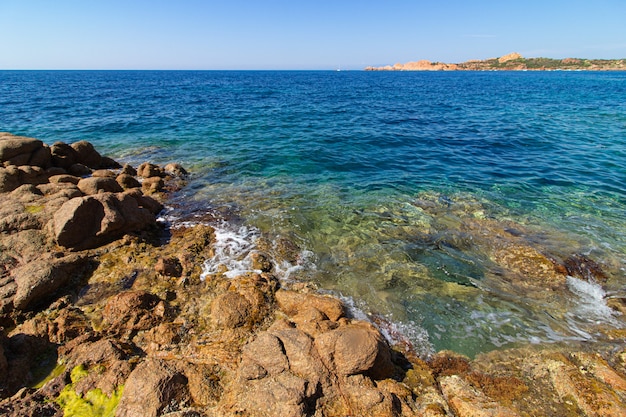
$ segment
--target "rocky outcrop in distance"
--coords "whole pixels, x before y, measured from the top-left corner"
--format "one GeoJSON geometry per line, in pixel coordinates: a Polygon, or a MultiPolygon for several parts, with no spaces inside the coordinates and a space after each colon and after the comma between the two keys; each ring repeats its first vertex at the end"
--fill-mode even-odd
{"type": "MultiPolygon", "coordinates": [[[[49,154],[41,141],[4,134],[0,140],[3,168],[13,180],[0,197],[0,416],[116,416],[120,417],[311,416],[418,416],[441,417],[523,416],[624,416],[626,412],[626,349],[576,344],[522,347],[483,354],[472,360],[452,352],[439,352],[428,357],[418,357],[407,340],[396,343],[385,338],[378,325],[352,317],[348,308],[337,298],[319,293],[310,282],[281,282],[273,273],[274,268],[299,250],[294,242],[283,240],[273,256],[260,249],[250,255],[256,271],[229,278],[222,270],[204,277],[202,265],[214,252],[215,232],[211,225],[199,224],[166,229],[153,221],[168,192],[184,185],[185,170],[179,165],[160,166],[149,164],[107,169],[92,151],[93,161],[73,155],[77,145],[57,145],[57,162],[43,158],[42,165],[14,165],[34,162],[34,155],[49,154]],[[81,176],[67,172],[76,163],[87,167],[81,176]],[[38,172],[33,177],[19,173],[38,172]]],[[[498,231],[502,225],[475,220],[467,227],[478,235],[492,234],[503,243],[489,255],[521,274],[539,275],[533,283],[514,283],[538,291],[548,285],[551,292],[560,289],[563,273],[556,273],[551,262],[513,239],[518,233],[498,231]]],[[[567,260],[562,267],[569,273],[602,278],[601,267],[582,255],[567,260]]],[[[414,203],[434,215],[445,208],[425,200],[414,203]]]]}
{"type": "Polygon", "coordinates": [[[497,58],[491,58],[484,60],[472,60],[460,63],[449,63],[433,62],[426,60],[375,67],[371,66],[366,67],[365,71],[482,71],[515,70],[519,71],[538,70],[589,70],[594,71],[615,70],[622,71],[626,70],[626,59],[613,59],[609,60],[570,58],[561,59],[543,58],[524,58],[521,54],[514,52],[497,58]]]}

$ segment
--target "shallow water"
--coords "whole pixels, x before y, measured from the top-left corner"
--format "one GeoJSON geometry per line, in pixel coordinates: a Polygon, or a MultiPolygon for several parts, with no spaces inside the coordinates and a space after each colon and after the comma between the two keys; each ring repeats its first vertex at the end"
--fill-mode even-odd
{"type": "MultiPolygon", "coordinates": [[[[625,297],[626,220],[626,73],[559,72],[455,73],[97,71],[0,71],[0,130],[40,138],[47,142],[89,139],[102,151],[125,161],[181,162],[193,172],[193,180],[181,197],[196,209],[216,212],[223,239],[222,251],[205,266],[210,273],[223,263],[233,272],[251,267],[245,255],[257,246],[260,235],[274,242],[285,239],[299,245],[299,257],[275,265],[284,279],[312,280],[323,289],[344,296],[361,311],[386,317],[423,352],[447,348],[468,354],[530,342],[602,339],[607,329],[621,327],[625,320],[605,305],[607,297],[625,297]],[[559,263],[578,253],[598,263],[606,275],[606,282],[584,285],[569,279],[556,291],[541,291],[542,285],[523,287],[517,281],[525,266],[503,264],[511,250],[530,256],[536,252],[559,263]]],[[[175,219],[185,208],[167,214],[175,219]]]]}

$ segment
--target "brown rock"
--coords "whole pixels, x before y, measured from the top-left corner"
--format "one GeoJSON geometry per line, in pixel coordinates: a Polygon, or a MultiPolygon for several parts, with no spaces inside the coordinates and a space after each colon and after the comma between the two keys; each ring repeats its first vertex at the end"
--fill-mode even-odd
{"type": "Polygon", "coordinates": [[[110,178],[114,178],[117,176],[116,175],[112,170],[108,169],[99,169],[93,171],[92,174],[93,177],[110,178]]]}
{"type": "Polygon", "coordinates": [[[107,169],[117,169],[122,167],[118,162],[111,158],[110,157],[102,156],[100,167],[100,168],[107,169]]]}
{"type": "Polygon", "coordinates": [[[56,175],[49,177],[49,182],[52,183],[56,184],[61,183],[70,183],[76,185],[77,185],[80,180],[80,178],[72,175],[64,174],[60,174],[62,175],[56,175]]]}
{"type": "Polygon", "coordinates": [[[597,263],[584,254],[574,254],[566,259],[564,262],[564,267],[566,268],[567,274],[590,282],[598,282],[602,283],[607,281],[607,276],[602,269],[602,267],[597,263]]]}
{"type": "Polygon", "coordinates": [[[251,310],[251,306],[244,296],[238,293],[232,292],[227,292],[216,297],[211,306],[211,317],[216,326],[222,328],[233,328],[242,326],[247,323],[250,317],[251,310]]]}
{"type": "Polygon", "coordinates": [[[269,377],[259,381],[252,381],[248,384],[245,392],[240,393],[238,400],[237,405],[233,407],[235,411],[235,415],[243,415],[271,417],[302,417],[310,415],[306,413],[305,395],[307,384],[307,380],[290,373],[285,372],[283,373],[269,377]]]}
{"type": "Polygon", "coordinates": [[[275,295],[277,304],[282,311],[291,316],[295,315],[299,312],[313,308],[323,313],[329,320],[336,321],[345,315],[345,309],[342,303],[337,298],[319,295],[298,293],[293,291],[279,290],[275,295]]]}
{"type": "Polygon", "coordinates": [[[163,302],[158,296],[142,291],[126,291],[113,296],[108,299],[103,312],[103,323],[108,326],[110,331],[123,333],[133,331],[150,329],[163,320],[166,308],[157,309],[158,305],[163,302]]]}
{"type": "Polygon", "coordinates": [[[72,175],[79,177],[84,177],[90,175],[92,172],[90,168],[80,163],[75,163],[69,167],[68,172],[72,175]]]}
{"type": "Polygon", "coordinates": [[[307,397],[313,397],[321,386],[328,387],[330,383],[327,379],[329,378],[327,371],[314,348],[313,339],[304,332],[298,329],[290,328],[278,330],[269,331],[281,341],[284,352],[287,357],[290,371],[296,375],[303,377],[307,382],[307,397]]]}
{"type": "Polygon", "coordinates": [[[263,272],[270,272],[273,268],[270,258],[266,254],[258,252],[253,252],[249,255],[251,260],[252,266],[253,269],[262,271],[263,272]]]}
{"type": "Polygon", "coordinates": [[[116,411],[116,417],[158,417],[166,407],[173,412],[183,404],[189,401],[190,397],[186,377],[164,361],[153,359],[148,359],[137,366],[126,382],[123,394],[116,411]]]}
{"type": "Polygon", "coordinates": [[[37,149],[31,154],[31,157],[27,164],[33,166],[38,166],[46,169],[50,167],[52,162],[52,156],[51,152],[50,147],[44,144],[41,148],[37,149]]]}
{"type": "Polygon", "coordinates": [[[97,152],[91,143],[87,141],[80,141],[72,144],[71,146],[76,152],[78,162],[92,169],[96,169],[100,168],[101,163],[102,159],[101,155],[97,152]]]}
{"type": "Polygon", "coordinates": [[[76,393],[84,397],[87,392],[96,389],[101,389],[108,397],[124,384],[132,371],[132,366],[125,348],[118,341],[111,339],[104,339],[94,340],[90,335],[75,339],[61,348],[62,355],[67,363],[67,372],[77,366],[81,366],[89,373],[74,384],[74,389],[76,393]]]}
{"type": "Polygon", "coordinates": [[[155,224],[154,215],[144,208],[139,207],[137,200],[130,195],[122,193],[118,194],[105,193],[72,199],[63,204],[53,217],[54,225],[54,235],[58,244],[65,247],[75,249],[96,247],[105,242],[116,238],[126,233],[140,230],[155,224]]]}
{"type": "Polygon", "coordinates": [[[119,174],[116,178],[117,183],[125,190],[131,189],[134,188],[141,188],[142,184],[134,177],[130,175],[121,173],[123,174],[119,174]]]}
{"type": "Polygon", "coordinates": [[[61,175],[68,174],[67,170],[64,169],[59,167],[50,167],[45,169],[45,175],[47,175],[49,177],[57,175],[61,175]]]}
{"type": "Polygon", "coordinates": [[[163,205],[158,201],[151,197],[143,195],[141,191],[137,189],[131,189],[123,193],[129,196],[136,200],[137,203],[140,208],[144,208],[150,212],[155,215],[159,213],[163,209],[163,205]]]}
{"type": "Polygon", "coordinates": [[[171,258],[159,258],[155,266],[155,271],[160,274],[167,277],[180,277],[182,274],[182,266],[178,258],[173,257],[171,258]]]}
{"type": "Polygon", "coordinates": [[[122,168],[120,174],[124,174],[132,176],[137,176],[137,170],[129,164],[125,164],[122,168]]]}
{"type": "Polygon", "coordinates": [[[65,143],[61,142],[56,142],[50,147],[52,156],[52,165],[58,167],[68,170],[74,164],[78,162],[78,155],[74,149],[69,145],[65,143]]]}
{"type": "Polygon", "coordinates": [[[37,139],[13,135],[5,132],[0,132],[0,162],[4,162],[19,155],[27,154],[29,159],[31,153],[35,151],[39,148],[43,147],[43,142],[37,139]]]}
{"type": "MultiPolygon", "coordinates": [[[[256,339],[245,346],[242,353],[242,358],[243,364],[254,364],[261,368],[266,374],[273,375],[277,375],[290,368],[287,357],[284,352],[283,344],[277,337],[267,332],[263,332],[258,335],[256,339]]],[[[251,378],[248,376],[249,380],[257,377],[251,378]]]]}
{"type": "Polygon", "coordinates": [[[87,258],[76,255],[72,255],[58,259],[36,259],[23,266],[14,269],[11,274],[17,285],[17,290],[13,299],[14,308],[18,310],[26,310],[32,308],[42,301],[52,296],[55,292],[69,281],[75,273],[80,275],[86,265],[87,258]]]}
{"type": "Polygon", "coordinates": [[[520,415],[514,411],[499,404],[480,391],[473,387],[466,381],[458,375],[453,375],[440,378],[439,383],[444,397],[454,412],[457,417],[517,417],[520,415]]]}
{"type": "Polygon", "coordinates": [[[142,189],[144,193],[148,194],[152,194],[157,193],[163,191],[164,187],[165,187],[165,183],[162,178],[158,177],[150,177],[144,179],[142,183],[142,189]]]}
{"type": "Polygon", "coordinates": [[[83,194],[88,195],[93,195],[102,192],[115,193],[124,191],[121,186],[116,182],[114,178],[100,177],[92,177],[88,178],[84,178],[80,179],[77,185],[83,194]]]}
{"type": "Polygon", "coordinates": [[[0,192],[2,193],[11,191],[15,189],[21,185],[19,177],[20,177],[20,172],[16,166],[10,166],[5,168],[0,167],[0,192]]]}
{"type": "Polygon", "coordinates": [[[142,163],[137,169],[137,175],[144,178],[157,177],[162,177],[166,175],[162,168],[157,165],[150,163],[142,163]]]}
{"type": "Polygon", "coordinates": [[[18,166],[19,176],[19,180],[21,184],[39,184],[46,183],[48,177],[43,169],[39,167],[33,166],[18,166]]]}
{"type": "Polygon", "coordinates": [[[315,340],[315,346],[322,360],[327,367],[340,375],[368,374],[377,379],[388,377],[393,374],[394,370],[391,360],[391,351],[386,341],[375,327],[366,322],[354,322],[317,336],[315,340]]]}
{"type": "Polygon", "coordinates": [[[174,177],[182,178],[187,177],[188,173],[180,164],[176,163],[168,163],[163,169],[163,171],[167,174],[174,177]]]}

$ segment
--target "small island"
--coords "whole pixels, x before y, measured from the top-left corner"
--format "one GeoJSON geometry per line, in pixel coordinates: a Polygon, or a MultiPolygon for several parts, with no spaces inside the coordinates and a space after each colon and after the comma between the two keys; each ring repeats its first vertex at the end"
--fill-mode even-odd
{"type": "Polygon", "coordinates": [[[422,60],[378,67],[369,66],[364,69],[368,71],[504,71],[527,71],[531,70],[542,71],[558,70],[587,71],[626,71],[626,59],[592,59],[570,58],[561,59],[545,58],[525,58],[521,54],[514,52],[497,58],[491,58],[483,60],[471,60],[460,63],[451,63],[433,62],[426,60],[422,60]]]}

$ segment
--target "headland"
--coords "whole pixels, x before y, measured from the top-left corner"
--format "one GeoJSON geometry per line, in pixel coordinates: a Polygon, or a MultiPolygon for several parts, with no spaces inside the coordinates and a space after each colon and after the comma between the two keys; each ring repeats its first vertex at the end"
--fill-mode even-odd
{"type": "Polygon", "coordinates": [[[371,66],[366,67],[365,71],[555,71],[559,70],[582,71],[626,71],[626,59],[593,59],[571,58],[560,59],[546,58],[526,58],[518,53],[513,52],[504,56],[482,60],[471,60],[460,63],[446,63],[423,60],[408,62],[404,64],[399,63],[377,67],[371,66]]]}

